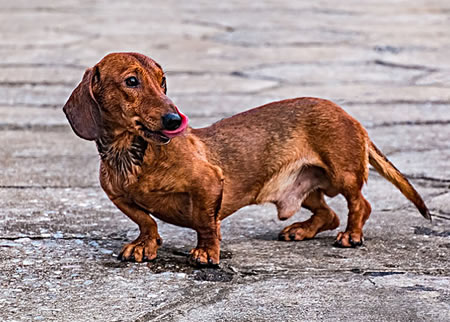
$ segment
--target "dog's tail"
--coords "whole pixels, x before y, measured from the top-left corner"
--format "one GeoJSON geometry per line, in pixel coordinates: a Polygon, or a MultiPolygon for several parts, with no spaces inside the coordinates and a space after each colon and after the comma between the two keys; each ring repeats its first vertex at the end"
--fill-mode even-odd
{"type": "Polygon", "coordinates": [[[369,162],[376,170],[380,174],[398,188],[404,196],[414,204],[422,215],[422,216],[431,221],[431,215],[422,198],[406,178],[387,158],[375,145],[374,143],[370,141],[369,146],[369,162]]]}

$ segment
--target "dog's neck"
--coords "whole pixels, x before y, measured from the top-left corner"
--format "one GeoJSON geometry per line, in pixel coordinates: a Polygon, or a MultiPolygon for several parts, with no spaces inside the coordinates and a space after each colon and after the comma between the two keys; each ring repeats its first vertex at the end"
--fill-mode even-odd
{"type": "Polygon", "coordinates": [[[97,149],[99,153],[101,160],[107,164],[111,168],[121,177],[126,178],[130,176],[130,174],[136,174],[136,171],[141,168],[148,145],[148,142],[143,139],[142,137],[128,132],[124,132],[118,135],[110,132],[108,133],[104,133],[100,138],[96,140],[97,149]]]}

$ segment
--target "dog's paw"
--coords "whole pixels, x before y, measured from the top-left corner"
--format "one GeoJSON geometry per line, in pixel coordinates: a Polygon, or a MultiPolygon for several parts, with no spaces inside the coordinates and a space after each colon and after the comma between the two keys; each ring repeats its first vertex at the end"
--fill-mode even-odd
{"type": "Polygon", "coordinates": [[[190,263],[196,266],[203,267],[205,266],[216,267],[219,265],[220,251],[217,251],[213,249],[205,248],[195,248],[190,251],[190,257],[189,259],[190,263]]]}
{"type": "Polygon", "coordinates": [[[298,222],[286,227],[279,233],[278,238],[279,240],[284,241],[300,241],[305,239],[309,239],[314,237],[316,233],[310,229],[309,225],[306,224],[302,222],[298,222]]]}
{"type": "Polygon", "coordinates": [[[362,233],[345,231],[347,232],[339,232],[337,236],[335,241],[334,246],[346,248],[353,247],[357,247],[362,245],[363,243],[363,237],[362,233]]]}
{"type": "Polygon", "coordinates": [[[125,245],[122,249],[118,257],[119,260],[124,261],[134,261],[139,262],[146,261],[150,261],[156,258],[157,254],[157,248],[163,243],[160,237],[156,238],[146,237],[140,237],[131,243],[125,245]]]}

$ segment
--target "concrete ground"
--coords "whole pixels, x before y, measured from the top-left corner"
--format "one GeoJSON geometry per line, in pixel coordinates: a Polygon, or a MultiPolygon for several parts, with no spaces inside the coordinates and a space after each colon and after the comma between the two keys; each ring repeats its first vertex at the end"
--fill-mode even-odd
{"type": "MultiPolygon", "coordinates": [[[[0,0],[0,320],[7,321],[442,321],[450,321],[450,2],[444,0],[316,1],[147,1],[52,1],[0,0]],[[286,223],[278,222],[274,206],[246,207],[223,222],[222,264],[220,269],[194,269],[187,264],[186,252],[195,245],[195,232],[158,222],[164,242],[157,261],[141,264],[120,262],[115,258],[122,245],[136,237],[138,228],[112,205],[100,188],[97,177],[98,158],[94,144],[75,137],[60,109],[88,66],[92,66],[107,53],[116,51],[139,51],[156,59],[168,73],[168,94],[191,119],[192,126],[204,126],[232,114],[277,99],[314,95],[335,101],[362,122],[375,142],[418,188],[434,215],[432,224],[423,219],[415,208],[389,183],[372,171],[365,192],[374,209],[365,227],[366,245],[357,249],[340,249],[331,247],[337,231],[323,233],[313,240],[289,243],[276,241],[278,232],[289,223],[309,218],[305,210],[286,223]]],[[[340,231],[346,227],[346,206],[339,196],[330,202],[342,220],[340,231]]]]}

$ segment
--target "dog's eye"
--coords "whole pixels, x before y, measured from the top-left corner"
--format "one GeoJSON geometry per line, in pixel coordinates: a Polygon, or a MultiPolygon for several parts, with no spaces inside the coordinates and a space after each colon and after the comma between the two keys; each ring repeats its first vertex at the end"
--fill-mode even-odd
{"type": "Polygon", "coordinates": [[[135,87],[139,85],[139,82],[137,78],[133,76],[128,78],[125,81],[126,85],[129,87],[135,87]]]}
{"type": "Polygon", "coordinates": [[[161,83],[161,87],[163,88],[165,95],[167,92],[167,90],[166,77],[163,77],[161,83]]]}

